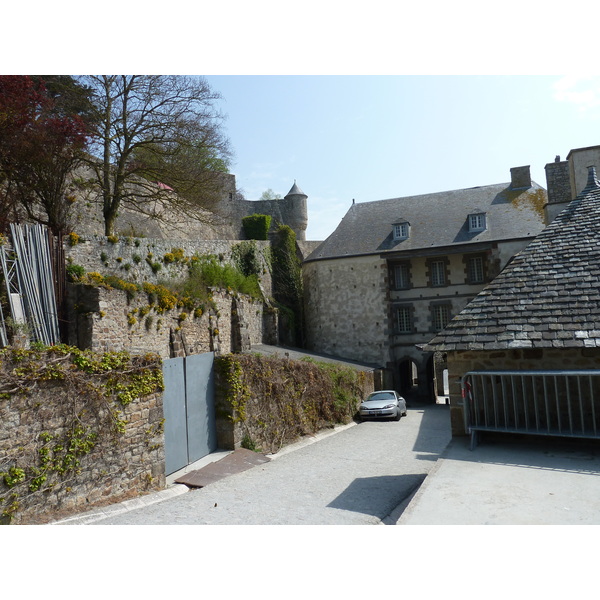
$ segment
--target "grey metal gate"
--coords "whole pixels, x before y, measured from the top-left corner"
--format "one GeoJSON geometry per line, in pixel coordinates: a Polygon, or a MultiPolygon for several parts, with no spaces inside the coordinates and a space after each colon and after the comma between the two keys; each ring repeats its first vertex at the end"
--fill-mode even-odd
{"type": "Polygon", "coordinates": [[[471,450],[476,444],[479,431],[488,431],[585,438],[600,438],[600,370],[559,370],[541,371],[475,371],[465,374],[462,379],[462,390],[466,430],[471,434],[471,450]]]}
{"type": "Polygon", "coordinates": [[[165,470],[168,475],[213,452],[217,448],[214,402],[214,377],[213,373],[214,353],[206,353],[163,361],[164,392],[163,397],[165,424],[164,430],[165,438],[165,470]]]}

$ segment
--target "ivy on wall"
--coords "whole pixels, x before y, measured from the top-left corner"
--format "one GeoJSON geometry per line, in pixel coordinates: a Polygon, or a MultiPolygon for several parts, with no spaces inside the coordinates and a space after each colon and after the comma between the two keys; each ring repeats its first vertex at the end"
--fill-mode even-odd
{"type": "Polygon", "coordinates": [[[227,421],[235,427],[244,448],[269,452],[274,452],[304,435],[312,434],[324,428],[351,421],[355,415],[361,400],[367,392],[373,389],[372,375],[346,366],[305,360],[299,361],[259,355],[239,354],[230,354],[215,358],[217,405],[217,417],[227,421]]]}
{"type": "Polygon", "coordinates": [[[278,228],[272,244],[272,271],[274,294],[275,299],[291,321],[291,329],[295,338],[289,341],[291,345],[304,347],[304,325],[302,272],[301,261],[297,254],[296,247],[296,234],[289,226],[283,225],[278,228]]]}
{"type": "MultiPolygon", "coordinates": [[[[137,399],[163,390],[161,358],[153,354],[131,356],[126,352],[110,352],[98,354],[63,345],[47,348],[35,343],[31,350],[8,348],[0,350],[0,412],[6,437],[0,447],[0,522],[9,523],[24,503],[44,502],[44,495],[59,490],[66,496],[76,488],[81,471],[83,458],[97,449],[113,444],[126,433],[128,425],[122,410],[137,399]],[[19,439],[15,446],[15,434],[19,439]]],[[[161,425],[148,427],[146,432],[148,445],[160,432],[161,425]]]]}

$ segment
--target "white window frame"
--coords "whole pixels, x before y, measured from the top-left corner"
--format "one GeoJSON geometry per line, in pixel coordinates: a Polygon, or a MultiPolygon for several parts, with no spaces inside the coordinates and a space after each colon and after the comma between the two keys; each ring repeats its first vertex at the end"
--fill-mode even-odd
{"type": "Polygon", "coordinates": [[[442,260],[437,261],[431,261],[429,264],[430,275],[430,279],[432,287],[440,287],[446,285],[446,263],[442,260]]]}
{"type": "Polygon", "coordinates": [[[474,213],[469,215],[469,231],[473,232],[486,230],[486,213],[474,213]]]}
{"type": "Polygon", "coordinates": [[[441,304],[437,305],[433,305],[431,308],[432,312],[432,326],[435,331],[440,331],[445,328],[448,323],[451,319],[450,305],[446,304],[441,304]]]}
{"type": "Polygon", "coordinates": [[[409,222],[403,222],[399,223],[393,225],[393,236],[395,240],[407,239],[409,236],[409,222]]]}
{"type": "Polygon", "coordinates": [[[407,333],[412,333],[412,312],[410,306],[400,306],[396,308],[396,324],[398,333],[404,334],[407,333]]]}
{"type": "Polygon", "coordinates": [[[468,258],[468,283],[475,284],[482,283],[485,281],[484,266],[483,258],[479,256],[468,258]]]}
{"type": "Polygon", "coordinates": [[[409,268],[408,264],[400,264],[394,266],[394,289],[408,289],[410,286],[410,275],[409,268]]]}

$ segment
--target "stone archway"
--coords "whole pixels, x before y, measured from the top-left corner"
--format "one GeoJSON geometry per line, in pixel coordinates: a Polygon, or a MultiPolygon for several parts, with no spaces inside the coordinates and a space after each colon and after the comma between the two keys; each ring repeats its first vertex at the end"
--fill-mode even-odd
{"type": "Polygon", "coordinates": [[[412,358],[408,356],[397,361],[396,374],[396,387],[399,393],[405,397],[417,397],[419,393],[419,364],[412,358]]]}

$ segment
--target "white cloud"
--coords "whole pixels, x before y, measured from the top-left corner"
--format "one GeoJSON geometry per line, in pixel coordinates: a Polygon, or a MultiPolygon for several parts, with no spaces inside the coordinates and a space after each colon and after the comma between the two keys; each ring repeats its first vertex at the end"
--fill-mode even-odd
{"type": "Polygon", "coordinates": [[[594,76],[564,76],[553,84],[554,97],[556,101],[573,104],[581,110],[588,110],[600,106],[600,77],[594,76]]]}

